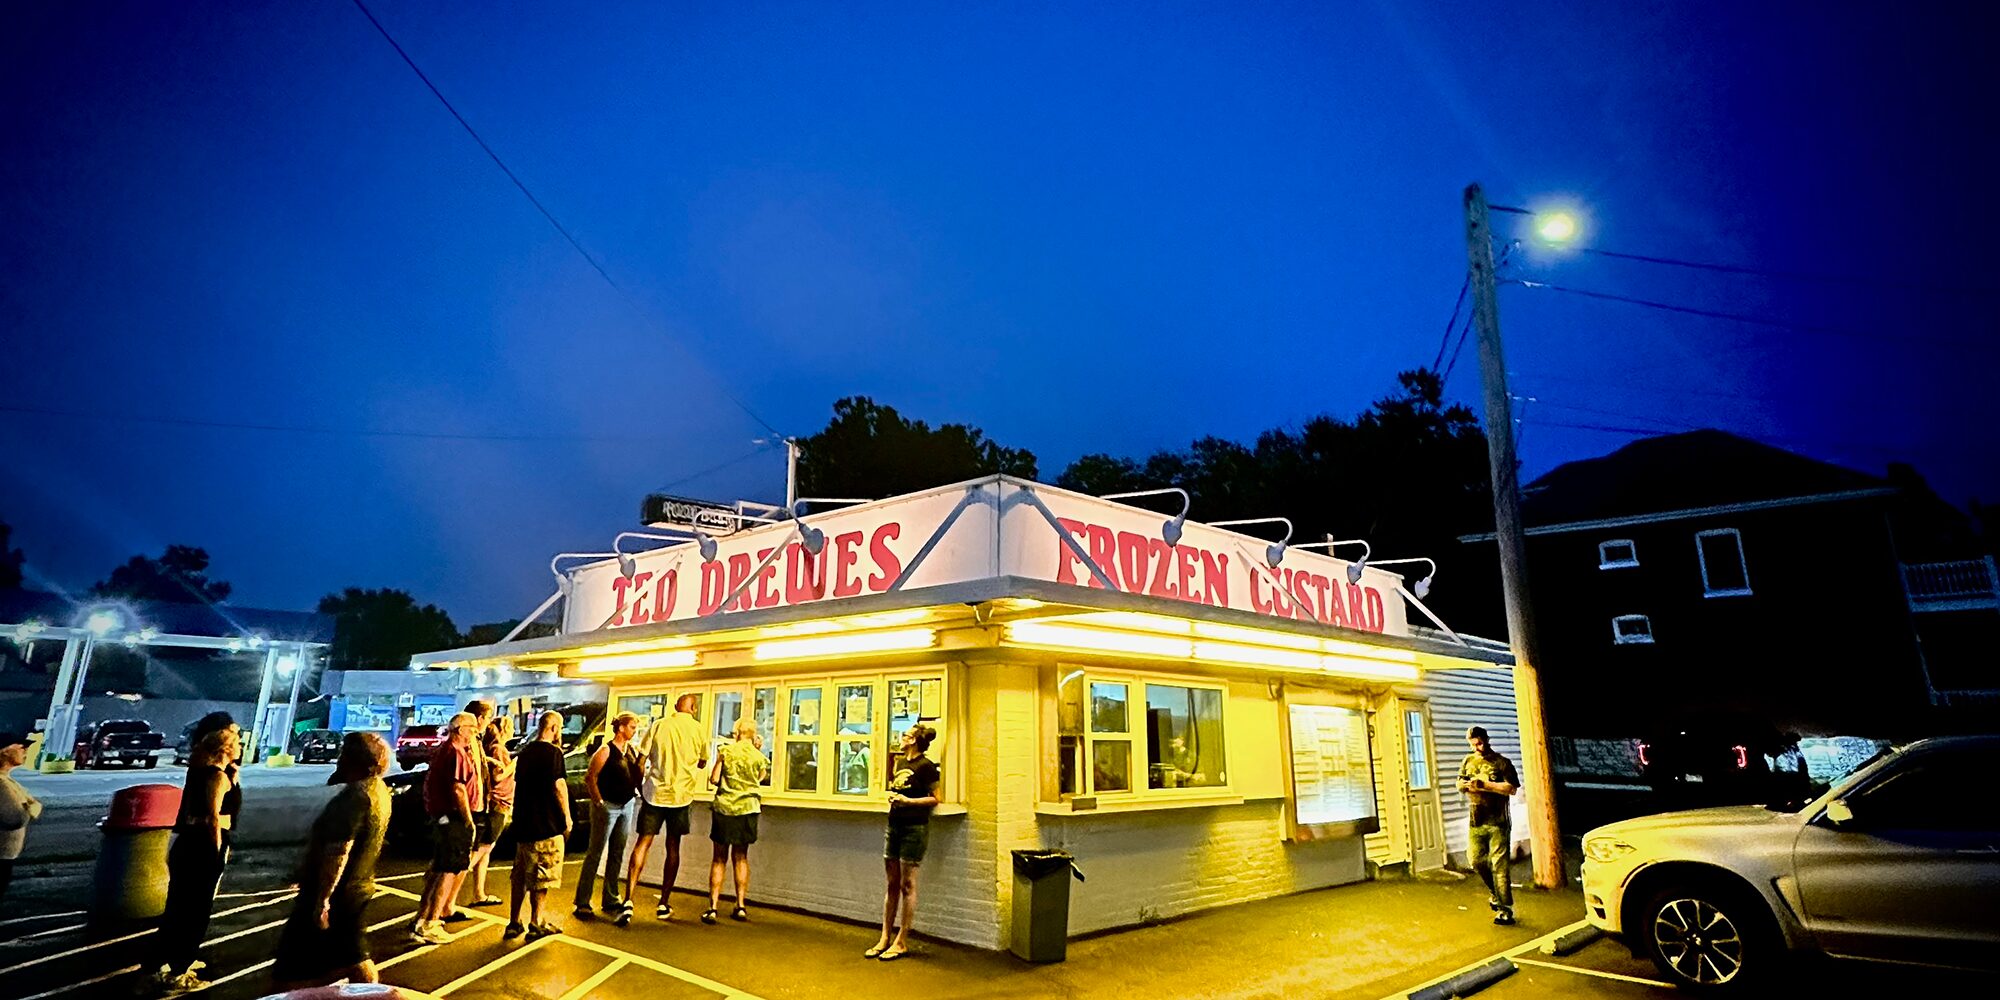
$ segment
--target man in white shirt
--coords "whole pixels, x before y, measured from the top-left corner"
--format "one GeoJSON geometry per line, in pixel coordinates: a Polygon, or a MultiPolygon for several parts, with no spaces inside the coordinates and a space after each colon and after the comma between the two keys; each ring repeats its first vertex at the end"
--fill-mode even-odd
{"type": "Polygon", "coordinates": [[[674,713],[653,727],[645,761],[642,804],[637,824],[637,839],[629,864],[626,900],[635,900],[641,873],[654,839],[664,833],[666,850],[660,899],[655,914],[663,922],[671,917],[669,895],[678,878],[681,838],[690,831],[691,803],[704,786],[707,763],[708,740],[701,723],[691,714],[700,705],[699,695],[687,694],[676,700],[674,713]]]}

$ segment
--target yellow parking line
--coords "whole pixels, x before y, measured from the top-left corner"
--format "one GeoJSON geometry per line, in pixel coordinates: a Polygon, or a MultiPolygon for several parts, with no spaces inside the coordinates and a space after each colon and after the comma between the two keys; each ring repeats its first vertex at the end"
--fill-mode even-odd
{"type": "Polygon", "coordinates": [[[221,937],[208,940],[202,943],[203,947],[219,944],[283,925],[288,918],[284,918],[240,931],[221,937]]]}
{"type": "Polygon", "coordinates": [[[618,948],[582,938],[564,935],[561,939],[567,943],[614,958],[621,958],[635,965],[724,995],[729,1000],[763,1000],[757,996],[678,968],[618,948]]]}
{"type": "Polygon", "coordinates": [[[1559,970],[1614,980],[1669,989],[1673,988],[1673,984],[1662,981],[1567,965],[1563,964],[1516,957],[1514,961],[1519,964],[1559,970]]]}
{"type": "MultiPolygon", "coordinates": [[[[275,959],[269,959],[219,978],[211,981],[211,988],[269,968],[275,964],[275,959]]],[[[366,930],[370,933],[409,919],[409,914],[404,914],[370,925],[366,930]]]]}
{"type": "Polygon", "coordinates": [[[617,973],[631,964],[627,959],[618,959],[602,969],[596,974],[565,993],[559,1000],[581,1000],[597,987],[617,973]]]}
{"type": "Polygon", "coordinates": [[[140,970],[140,965],[132,965],[91,979],[66,985],[27,997],[20,998],[20,1000],[42,1000],[79,988],[104,982],[140,970]]]}
{"type": "Polygon", "coordinates": [[[553,938],[541,937],[486,964],[431,992],[438,997],[446,996],[460,988],[477,980],[540,948],[553,938]]]}

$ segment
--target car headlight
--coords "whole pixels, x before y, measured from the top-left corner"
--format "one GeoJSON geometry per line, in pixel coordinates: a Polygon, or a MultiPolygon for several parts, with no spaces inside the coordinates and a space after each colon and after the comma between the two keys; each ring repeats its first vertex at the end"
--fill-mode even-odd
{"type": "Polygon", "coordinates": [[[1588,839],[1584,846],[1584,853],[1590,860],[1602,863],[1608,863],[1637,850],[1634,846],[1612,837],[1597,837],[1588,839]]]}

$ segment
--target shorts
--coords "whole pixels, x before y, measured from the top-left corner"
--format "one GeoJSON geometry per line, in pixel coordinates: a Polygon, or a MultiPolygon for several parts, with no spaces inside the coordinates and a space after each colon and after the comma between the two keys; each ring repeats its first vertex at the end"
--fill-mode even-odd
{"type": "Polygon", "coordinates": [[[691,806],[668,807],[641,803],[637,824],[637,835],[641,837],[653,837],[663,832],[669,836],[678,837],[687,835],[691,830],[691,806]]]}
{"type": "Polygon", "coordinates": [[[432,826],[434,853],[430,871],[436,873],[456,874],[468,871],[471,866],[471,856],[476,838],[474,828],[454,815],[442,821],[434,821],[432,826]]]}
{"type": "Polygon", "coordinates": [[[922,862],[927,851],[928,823],[900,825],[891,823],[887,828],[884,856],[885,860],[893,860],[908,864],[917,864],[922,862]]]}
{"type": "Polygon", "coordinates": [[[559,835],[540,840],[519,843],[516,849],[515,868],[523,879],[523,887],[530,891],[547,891],[560,888],[565,846],[564,838],[559,835]]]}
{"type": "Polygon", "coordinates": [[[737,815],[712,814],[710,838],[715,844],[730,846],[747,846],[755,843],[758,838],[759,812],[737,815]]]}
{"type": "Polygon", "coordinates": [[[331,973],[356,966],[370,958],[366,937],[365,911],[369,898],[365,895],[346,897],[337,893],[330,902],[328,927],[321,929],[317,923],[317,914],[303,899],[293,910],[283,929],[272,971],[272,978],[279,982],[297,982],[321,979],[331,973]]]}
{"type": "Polygon", "coordinates": [[[512,809],[495,809],[477,815],[478,821],[477,846],[490,846],[496,843],[511,823],[512,809]]]}

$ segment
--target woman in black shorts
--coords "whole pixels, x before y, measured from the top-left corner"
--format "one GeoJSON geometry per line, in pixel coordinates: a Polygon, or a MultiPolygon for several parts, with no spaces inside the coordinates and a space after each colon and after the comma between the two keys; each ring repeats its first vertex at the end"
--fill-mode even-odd
{"type": "Polygon", "coordinates": [[[929,819],[939,800],[941,777],[938,766],[923,755],[937,734],[932,727],[919,722],[900,736],[899,753],[892,759],[888,793],[888,818],[884,857],[887,882],[881,938],[863,956],[889,962],[907,953],[907,936],[914,917],[917,888],[917,872],[927,850],[929,819]]]}

